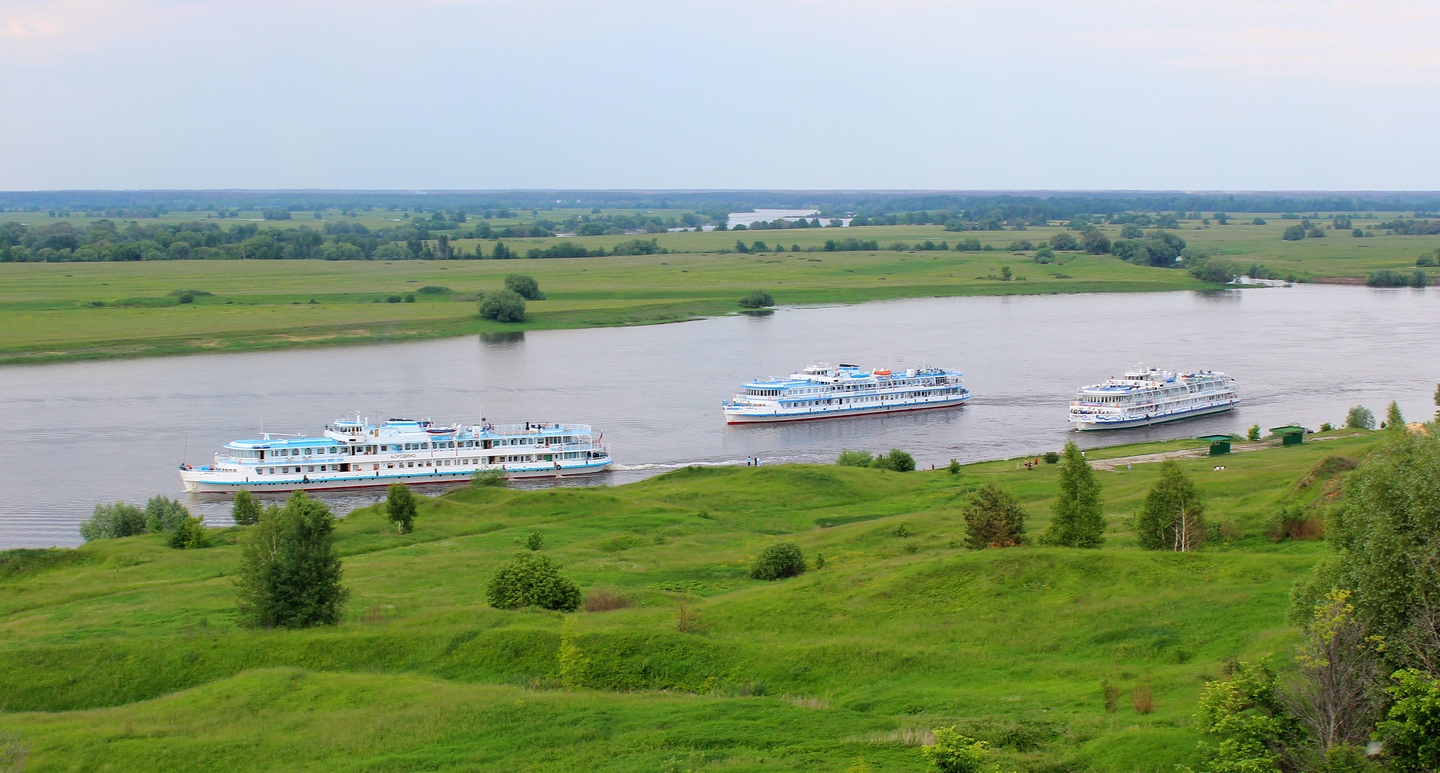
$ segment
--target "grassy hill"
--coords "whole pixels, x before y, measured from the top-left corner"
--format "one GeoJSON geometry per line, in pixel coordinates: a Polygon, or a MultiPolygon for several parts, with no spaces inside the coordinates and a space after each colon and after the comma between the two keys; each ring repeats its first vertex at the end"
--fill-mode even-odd
{"type": "MultiPolygon", "coordinates": [[[[1190,719],[1201,685],[1231,659],[1290,652],[1284,614],[1289,587],[1323,552],[1319,542],[1276,542],[1266,535],[1268,520],[1282,504],[1309,505],[1335,493],[1334,456],[1360,459],[1380,436],[1341,432],[1302,446],[1228,456],[1222,473],[1206,458],[1181,461],[1208,500],[1217,536],[1201,552],[1181,555],[1136,550],[1124,522],[1158,475],[1155,463],[1098,472],[1112,529],[1098,552],[1035,547],[965,551],[959,505],[982,480],[996,479],[1023,499],[1034,535],[1045,529],[1056,467],[1027,471],[1010,461],[966,466],[960,475],[812,466],[683,470],[625,487],[531,491],[469,488],[422,502],[416,533],[398,537],[372,508],[344,518],[336,534],[352,596],[343,625],[319,631],[247,631],[232,623],[236,528],[215,532],[216,548],[172,551],[155,535],[93,543],[73,551],[13,551],[0,555],[0,707],[0,730],[19,730],[31,746],[31,770],[716,770],[847,770],[861,760],[876,770],[924,770],[918,748],[931,728],[955,724],[992,743],[1009,769],[1163,770],[1192,759],[1197,735],[1190,719]],[[533,531],[605,612],[496,611],[484,603],[486,579],[533,531]],[[768,583],[748,579],[748,564],[762,547],[783,537],[826,563],[797,579],[768,583]],[[562,686],[557,656],[562,635],[578,646],[588,666],[562,686]],[[1102,679],[1122,689],[1118,712],[1104,710],[1102,679]],[[1131,692],[1150,689],[1154,712],[1136,711],[1131,692]]],[[[1177,442],[1092,452],[1092,458],[1194,446],[1177,442]]]]}

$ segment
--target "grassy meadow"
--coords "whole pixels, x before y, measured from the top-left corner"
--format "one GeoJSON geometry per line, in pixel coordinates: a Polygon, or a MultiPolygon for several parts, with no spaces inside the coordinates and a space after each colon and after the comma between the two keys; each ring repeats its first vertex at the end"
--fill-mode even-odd
{"type": "MultiPolygon", "coordinates": [[[[689,468],[627,486],[526,491],[468,487],[422,503],[415,533],[398,537],[373,507],[341,520],[336,536],[351,596],[343,624],[323,631],[247,631],[234,625],[235,528],[213,531],[217,547],[175,552],[154,535],[87,544],[78,550],[0,553],[0,731],[19,731],[30,748],[31,770],[169,770],[782,771],[927,770],[918,748],[933,728],[954,725],[992,743],[1004,770],[1167,771],[1194,760],[1193,712],[1201,687],[1231,659],[1290,654],[1294,638],[1284,619],[1289,588],[1325,550],[1319,541],[1277,542],[1268,535],[1269,520],[1281,505],[1318,506],[1337,492],[1335,455],[1359,460],[1380,442],[1381,432],[1341,431],[1312,436],[1304,446],[1251,451],[1224,458],[1225,472],[1207,457],[1181,461],[1207,501],[1213,537],[1198,554],[1138,551],[1126,524],[1159,472],[1155,463],[1099,471],[1110,528],[1104,549],[1088,551],[1038,547],[967,551],[959,507],[981,481],[996,480],[1023,500],[1032,536],[1044,531],[1057,487],[1053,464],[1026,471],[1013,460],[907,474],[831,466],[689,468]],[[592,598],[577,614],[494,610],[484,602],[486,579],[533,533],[592,598]],[[747,566],[762,547],[782,538],[800,543],[813,569],[802,577],[769,583],[748,579],[747,566]],[[563,635],[579,648],[585,665],[562,684],[557,654],[563,635]],[[1107,680],[1122,690],[1117,711],[1106,711],[1100,684],[1107,680]]],[[[1093,451],[1092,459],[1200,447],[1194,440],[1093,451]]]]}
{"type": "MultiPolygon", "coordinates": [[[[634,238],[653,238],[671,254],[620,257],[490,261],[174,261],[131,263],[0,263],[0,364],[399,340],[515,329],[544,329],[664,323],[736,311],[736,300],[750,290],[765,289],[781,304],[849,303],[894,298],[1035,293],[1162,291],[1211,288],[1176,270],[1131,265],[1113,257],[1060,252],[1058,264],[1036,264],[1033,251],[1008,251],[1018,238],[1040,243],[1064,229],[1059,225],[1016,231],[945,232],[940,226],[894,226],[527,239],[505,241],[518,254],[564,241],[608,248],[634,238]],[[548,299],[530,303],[524,323],[497,323],[477,317],[476,295],[499,288],[509,272],[534,275],[548,299]],[[992,251],[803,252],[830,239],[854,236],[886,246],[976,238],[992,251]],[[802,252],[735,253],[736,239],[799,247],[802,252]],[[182,291],[200,291],[192,304],[178,302],[182,291]]],[[[1271,217],[1264,226],[1237,219],[1225,226],[1188,223],[1178,232],[1192,245],[1218,253],[1247,268],[1252,263],[1304,280],[1352,279],[1378,269],[1413,269],[1416,256],[1440,246],[1440,236],[1351,238],[1348,231],[1329,231],[1329,238],[1286,242],[1279,235],[1292,222],[1271,217]]],[[[292,227],[319,222],[299,217],[266,225],[292,227]]],[[[396,213],[371,212],[354,219],[390,221],[396,213]]],[[[462,253],[474,251],[474,240],[455,241],[462,253]]],[[[1118,238],[1119,226],[1101,229],[1118,238]]]]}

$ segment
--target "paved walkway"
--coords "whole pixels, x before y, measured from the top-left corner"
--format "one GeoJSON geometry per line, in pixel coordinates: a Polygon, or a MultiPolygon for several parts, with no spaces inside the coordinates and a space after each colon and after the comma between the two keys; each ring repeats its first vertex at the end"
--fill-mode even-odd
{"type": "MultiPolygon", "coordinates": [[[[1198,448],[1114,458],[1089,460],[1092,467],[1098,470],[1113,470],[1128,464],[1137,464],[1161,462],[1167,459],[1196,458],[1209,457],[1209,446],[1198,448]]],[[[1232,443],[1232,453],[1237,453],[1279,447],[1278,441],[1270,440],[1268,441],[1244,441],[1232,443]]],[[[1306,442],[1318,442],[1336,439],[1335,437],[1317,437],[1309,436],[1306,442]]]]}

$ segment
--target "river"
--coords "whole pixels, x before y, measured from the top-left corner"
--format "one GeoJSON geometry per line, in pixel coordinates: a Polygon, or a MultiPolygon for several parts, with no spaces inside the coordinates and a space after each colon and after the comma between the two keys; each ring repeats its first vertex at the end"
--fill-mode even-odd
{"type": "MultiPolygon", "coordinates": [[[[176,469],[180,461],[205,462],[228,440],[271,432],[314,433],[341,414],[503,421],[550,420],[590,423],[601,429],[621,469],[590,482],[624,483],[689,463],[727,464],[758,455],[763,463],[831,461],[842,448],[907,449],[922,466],[1037,454],[1073,438],[1085,447],[1302,423],[1343,422],[1348,407],[1363,403],[1380,416],[1393,398],[1412,419],[1432,416],[1431,396],[1440,377],[1440,291],[1302,285],[1198,293],[1096,294],[926,299],[773,311],[660,326],[539,332],[386,345],[9,367],[0,368],[0,408],[12,437],[0,446],[0,547],[78,544],[77,525],[98,502],[121,499],[140,504],[156,492],[179,497],[214,525],[228,523],[228,503],[214,496],[182,494],[176,469]],[[779,425],[726,427],[720,401],[750,377],[787,373],[813,361],[852,362],[868,367],[944,366],[962,370],[974,397],[964,409],[779,425]],[[1238,379],[1244,405],[1234,413],[1154,428],[1077,435],[1068,431],[1064,410],[1075,389],[1140,363],[1164,368],[1224,370],[1238,379]]],[[[375,500],[373,495],[323,495],[342,512],[375,500]]]]}

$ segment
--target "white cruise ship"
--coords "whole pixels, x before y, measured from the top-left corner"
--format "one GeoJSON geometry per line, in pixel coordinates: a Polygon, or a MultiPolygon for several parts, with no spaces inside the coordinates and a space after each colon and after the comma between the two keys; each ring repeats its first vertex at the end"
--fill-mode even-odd
{"type": "Polygon", "coordinates": [[[1075,400],[1069,404],[1069,421],[1080,431],[1124,428],[1150,425],[1227,411],[1239,404],[1240,398],[1233,378],[1214,371],[1178,373],[1150,368],[1139,368],[1099,384],[1080,388],[1075,400]]]}
{"type": "Polygon", "coordinates": [[[909,411],[960,406],[970,397],[959,372],[927,367],[893,372],[889,369],[866,370],[854,365],[815,364],[785,378],[758,379],[745,384],[743,393],[736,394],[722,404],[727,424],[797,421],[909,411]]]}
{"type": "Polygon", "coordinates": [[[210,465],[181,464],[180,475],[187,491],[209,492],[308,490],[386,486],[396,481],[411,484],[463,482],[479,471],[497,471],[510,478],[571,476],[605,471],[613,464],[607,450],[588,425],[546,423],[446,425],[411,419],[390,419],[376,425],[357,417],[335,421],[318,437],[273,437],[265,433],[260,439],[231,441],[210,465]]]}

